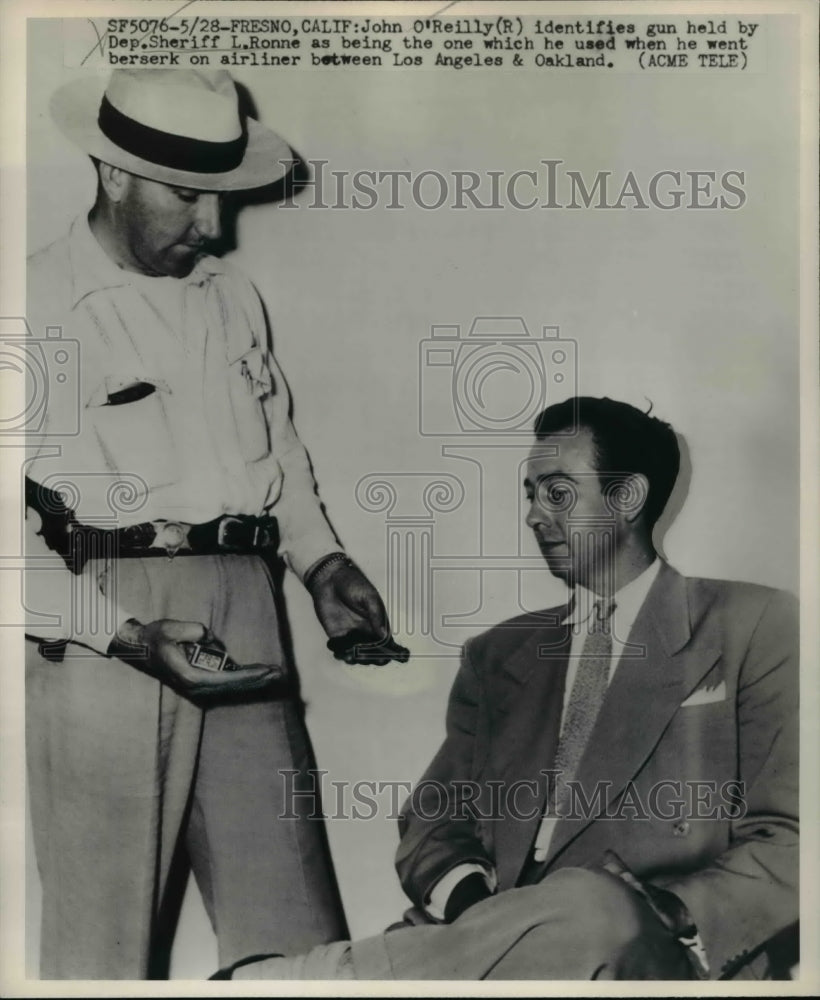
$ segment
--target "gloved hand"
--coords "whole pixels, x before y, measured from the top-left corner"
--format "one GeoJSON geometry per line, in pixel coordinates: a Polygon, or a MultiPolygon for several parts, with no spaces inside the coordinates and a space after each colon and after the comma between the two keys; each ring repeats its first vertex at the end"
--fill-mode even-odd
{"type": "Polygon", "coordinates": [[[313,565],[305,576],[305,584],[311,594],[317,616],[329,638],[328,646],[336,658],[352,664],[384,665],[392,659],[404,662],[409,658],[409,650],[394,642],[386,610],[378,592],[358,567],[342,553],[333,553],[313,565]]]}

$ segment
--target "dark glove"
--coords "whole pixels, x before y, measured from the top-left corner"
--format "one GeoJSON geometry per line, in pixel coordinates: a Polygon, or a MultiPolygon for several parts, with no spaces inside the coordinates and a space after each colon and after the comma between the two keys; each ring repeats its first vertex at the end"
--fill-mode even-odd
{"type": "Polygon", "coordinates": [[[329,638],[328,646],[337,658],[350,664],[357,663],[383,665],[393,658],[403,662],[409,658],[409,651],[393,641],[386,609],[376,589],[358,567],[342,552],[330,554],[317,562],[305,575],[304,582],[312,597],[317,616],[329,638]]]}
{"type": "Polygon", "coordinates": [[[350,664],[356,663],[374,665],[384,665],[392,659],[402,662],[409,660],[409,650],[395,642],[389,633],[381,640],[374,641],[372,634],[355,629],[345,635],[328,639],[327,646],[336,658],[350,664]]]}
{"type": "Polygon", "coordinates": [[[451,923],[457,919],[470,907],[493,895],[487,884],[485,877],[480,872],[472,872],[459,881],[452,890],[445,906],[444,917],[446,923],[451,923]]]}

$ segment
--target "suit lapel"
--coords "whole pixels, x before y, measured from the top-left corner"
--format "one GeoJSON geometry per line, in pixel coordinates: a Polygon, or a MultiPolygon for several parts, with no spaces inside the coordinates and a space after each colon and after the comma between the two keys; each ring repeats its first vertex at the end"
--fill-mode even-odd
{"type": "MultiPolygon", "coordinates": [[[[628,646],[619,662],[576,776],[588,801],[593,801],[596,787],[605,782],[605,800],[612,802],[648,759],[681,703],[711,668],[721,654],[717,638],[709,634],[692,634],[685,578],[664,563],[628,636],[628,646]]],[[[583,819],[563,819],[556,825],[547,865],[592,822],[593,816],[583,819]]]]}

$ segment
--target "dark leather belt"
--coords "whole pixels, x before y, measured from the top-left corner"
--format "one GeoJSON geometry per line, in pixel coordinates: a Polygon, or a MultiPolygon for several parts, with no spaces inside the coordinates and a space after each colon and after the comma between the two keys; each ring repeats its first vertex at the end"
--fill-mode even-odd
{"type": "Polygon", "coordinates": [[[80,573],[88,559],[102,558],[224,554],[251,554],[278,548],[279,536],[277,519],[271,516],[223,515],[208,522],[194,525],[170,520],[159,520],[113,529],[79,523],[73,509],[67,507],[62,494],[25,477],[25,504],[39,514],[41,521],[41,534],[49,548],[60,555],[73,573],[80,573]]]}
{"type": "Polygon", "coordinates": [[[277,548],[279,541],[277,518],[245,515],[224,515],[209,522],[191,525],[183,522],[159,520],[115,529],[103,529],[74,522],[68,528],[71,549],[76,563],[82,564],[89,558],[102,557],[138,557],[228,554],[252,554],[277,548]]]}

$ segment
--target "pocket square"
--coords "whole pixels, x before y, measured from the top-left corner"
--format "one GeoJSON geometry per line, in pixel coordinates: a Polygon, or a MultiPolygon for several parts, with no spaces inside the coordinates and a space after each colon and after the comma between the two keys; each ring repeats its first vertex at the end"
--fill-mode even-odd
{"type": "Polygon", "coordinates": [[[691,707],[725,701],[727,692],[725,680],[721,680],[718,684],[712,687],[703,687],[698,689],[685,700],[681,704],[680,708],[687,707],[691,707]]]}

